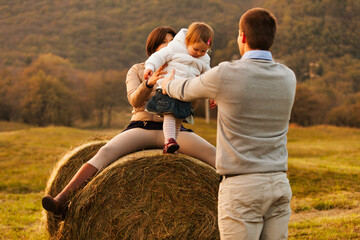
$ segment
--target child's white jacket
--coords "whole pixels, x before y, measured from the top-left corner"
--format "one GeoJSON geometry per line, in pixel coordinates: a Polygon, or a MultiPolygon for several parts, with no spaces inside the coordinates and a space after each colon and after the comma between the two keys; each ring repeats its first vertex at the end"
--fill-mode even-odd
{"type": "MultiPolygon", "coordinates": [[[[210,58],[208,54],[198,58],[194,58],[188,53],[187,48],[185,41],[185,37],[188,30],[184,28],[179,31],[171,42],[167,46],[152,54],[145,63],[145,68],[150,69],[154,72],[167,62],[168,66],[164,69],[168,72],[166,76],[170,74],[172,69],[176,70],[175,74],[175,78],[189,78],[198,76],[203,73],[210,69],[210,58]]],[[[161,86],[161,78],[157,83],[161,86]]]]}

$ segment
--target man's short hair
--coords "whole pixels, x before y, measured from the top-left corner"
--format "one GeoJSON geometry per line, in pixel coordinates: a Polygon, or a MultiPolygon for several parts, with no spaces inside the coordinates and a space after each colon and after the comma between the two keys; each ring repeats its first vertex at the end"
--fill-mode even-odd
{"type": "Polygon", "coordinates": [[[240,30],[245,33],[245,36],[247,40],[249,47],[253,49],[268,50],[270,49],[274,41],[277,26],[277,22],[275,16],[270,12],[265,9],[261,8],[254,8],[247,11],[241,18],[239,24],[240,30]]]}

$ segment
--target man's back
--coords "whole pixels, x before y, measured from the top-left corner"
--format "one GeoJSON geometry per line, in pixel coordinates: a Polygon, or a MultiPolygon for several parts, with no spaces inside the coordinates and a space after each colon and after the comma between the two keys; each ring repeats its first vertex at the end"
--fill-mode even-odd
{"type": "Polygon", "coordinates": [[[295,94],[296,82],[295,76],[293,72],[285,66],[268,60],[246,59],[236,61],[231,63],[227,62],[219,65],[216,71],[218,78],[216,99],[219,111],[218,115],[217,168],[218,173],[222,175],[229,174],[242,174],[262,172],[287,171],[287,165],[286,135],[288,128],[288,124],[295,94]]]}

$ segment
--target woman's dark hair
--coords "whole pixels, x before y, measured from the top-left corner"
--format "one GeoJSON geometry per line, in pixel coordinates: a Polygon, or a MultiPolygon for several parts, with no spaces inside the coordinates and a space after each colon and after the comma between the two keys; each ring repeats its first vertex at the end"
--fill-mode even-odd
{"type": "Polygon", "coordinates": [[[272,45],[274,41],[277,26],[277,22],[275,16],[267,10],[260,8],[255,8],[249,10],[244,14],[240,20],[240,30],[245,33],[245,36],[249,45],[252,49],[269,50],[272,45]]]}
{"type": "Polygon", "coordinates": [[[171,34],[174,38],[176,34],[176,32],[173,28],[166,26],[161,26],[163,27],[158,27],[153,30],[149,35],[147,41],[146,48],[146,52],[148,57],[155,52],[156,52],[156,50],[163,42],[167,34],[171,34]]]}

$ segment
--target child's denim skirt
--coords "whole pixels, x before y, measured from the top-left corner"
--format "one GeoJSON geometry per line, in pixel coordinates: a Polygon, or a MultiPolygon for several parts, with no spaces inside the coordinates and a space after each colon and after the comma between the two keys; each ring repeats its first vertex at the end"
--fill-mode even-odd
{"type": "Polygon", "coordinates": [[[146,111],[150,113],[156,114],[161,116],[165,114],[172,113],[176,118],[180,119],[184,119],[188,117],[193,114],[194,109],[193,108],[189,102],[184,102],[177,99],[172,98],[167,95],[162,94],[162,90],[158,89],[157,91],[156,89],[156,94],[149,100],[145,107],[146,111]]]}

